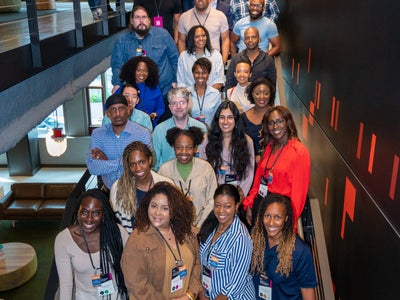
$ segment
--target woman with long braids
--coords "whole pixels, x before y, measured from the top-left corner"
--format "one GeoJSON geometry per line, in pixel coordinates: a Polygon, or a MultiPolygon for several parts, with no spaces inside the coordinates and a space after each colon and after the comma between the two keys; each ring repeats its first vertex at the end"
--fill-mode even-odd
{"type": "Polygon", "coordinates": [[[146,299],[163,300],[169,299],[180,300],[194,300],[201,291],[199,254],[197,237],[191,226],[194,214],[192,205],[176,187],[166,182],[159,182],[153,186],[145,196],[138,209],[136,226],[127,243],[122,256],[121,264],[130,300],[142,300],[146,299]]]}
{"type": "Polygon", "coordinates": [[[207,139],[203,142],[199,148],[199,156],[209,162],[213,168],[217,176],[218,184],[229,183],[238,187],[242,197],[246,196],[250,189],[253,180],[254,172],[254,152],[253,143],[250,137],[246,135],[243,121],[240,117],[239,110],[233,101],[225,101],[219,105],[213,119],[211,127],[208,133],[207,139]]]}
{"type": "Polygon", "coordinates": [[[310,180],[310,158],[309,153],[305,145],[301,143],[298,137],[295,123],[291,113],[285,106],[275,106],[268,109],[262,121],[261,140],[261,146],[263,155],[257,167],[252,187],[248,195],[243,202],[243,206],[246,211],[246,217],[250,225],[253,225],[260,200],[269,193],[281,194],[290,198],[292,204],[295,232],[297,228],[297,221],[303,210],[306,201],[310,180]]]}
{"type": "Polygon", "coordinates": [[[66,228],[57,235],[55,242],[55,258],[60,284],[60,300],[67,300],[74,299],[78,300],[99,299],[127,299],[127,292],[120,264],[123,248],[129,236],[125,229],[117,224],[106,194],[98,189],[92,189],[82,194],[77,201],[77,206],[73,225],[66,228]]]}
{"type": "Polygon", "coordinates": [[[119,179],[113,184],[110,193],[110,201],[113,211],[123,227],[130,233],[132,232],[134,228],[136,211],[139,206],[142,199],[148,190],[157,182],[162,181],[173,182],[170,178],[160,175],[151,170],[152,160],[152,153],[148,146],[139,141],[135,141],[128,145],[124,150],[122,159],[123,163],[123,173],[119,179]]]}
{"type": "Polygon", "coordinates": [[[254,275],[253,280],[256,290],[257,300],[267,299],[278,300],[282,299],[289,300],[316,300],[315,289],[317,284],[316,279],[311,251],[307,244],[296,235],[293,230],[293,224],[292,209],[289,197],[276,194],[268,194],[261,202],[255,225],[252,233],[253,245],[254,243],[251,267],[251,271],[254,275]]]}

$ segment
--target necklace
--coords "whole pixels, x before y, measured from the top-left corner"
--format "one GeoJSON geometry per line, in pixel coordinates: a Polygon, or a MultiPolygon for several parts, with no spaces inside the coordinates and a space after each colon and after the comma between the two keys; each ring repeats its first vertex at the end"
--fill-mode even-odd
{"type": "Polygon", "coordinates": [[[227,230],[226,229],[220,230],[221,229],[217,229],[217,232],[222,233],[223,233],[227,230]]]}
{"type": "MultiPolygon", "coordinates": [[[[164,236],[165,235],[169,235],[172,231],[170,226],[168,232],[164,232],[159,229],[159,232],[164,236]]],[[[171,241],[172,237],[169,237],[168,240],[171,241]]]]}

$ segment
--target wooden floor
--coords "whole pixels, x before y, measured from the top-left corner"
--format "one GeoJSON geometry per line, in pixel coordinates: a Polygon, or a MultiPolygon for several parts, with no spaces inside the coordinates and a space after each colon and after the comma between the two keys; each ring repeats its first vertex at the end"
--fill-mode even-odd
{"type": "MultiPolygon", "coordinates": [[[[22,10],[18,13],[14,13],[0,14],[0,53],[25,45],[30,43],[28,24],[28,20],[26,17],[26,7],[25,2],[22,2],[22,10]]],[[[40,40],[48,38],[67,31],[73,30],[75,27],[73,13],[73,2],[62,2],[56,1],[56,10],[38,12],[38,23],[40,40]]],[[[84,26],[93,22],[92,14],[86,1],[81,3],[82,25],[84,26]]],[[[132,9],[132,3],[126,3],[126,10],[129,11],[132,9]]],[[[114,2],[110,5],[114,8],[114,2]]]]}

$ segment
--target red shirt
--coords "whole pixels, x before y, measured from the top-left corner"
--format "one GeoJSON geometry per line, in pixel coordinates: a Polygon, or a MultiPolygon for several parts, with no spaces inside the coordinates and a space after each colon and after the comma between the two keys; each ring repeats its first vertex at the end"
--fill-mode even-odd
{"type": "Polygon", "coordinates": [[[271,153],[272,147],[272,143],[269,144],[265,150],[264,154],[257,167],[252,187],[247,197],[244,199],[243,204],[245,211],[248,207],[252,208],[254,200],[258,193],[262,175],[268,178],[269,173],[272,173],[272,183],[268,182],[268,193],[275,193],[290,197],[293,210],[294,221],[296,221],[301,214],[304,207],[310,181],[310,158],[308,150],[301,142],[292,137],[284,147],[281,153],[280,149],[274,153],[271,153]],[[267,161],[268,167],[273,169],[267,171],[267,161]]]}

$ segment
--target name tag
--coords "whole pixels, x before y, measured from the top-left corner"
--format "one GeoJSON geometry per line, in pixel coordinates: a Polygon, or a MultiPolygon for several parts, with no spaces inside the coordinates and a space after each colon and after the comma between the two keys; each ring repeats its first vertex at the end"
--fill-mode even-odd
{"type": "Polygon", "coordinates": [[[271,300],[272,298],[272,283],[270,279],[265,275],[261,274],[263,275],[260,275],[260,280],[258,292],[258,296],[263,299],[271,300]]]}
{"type": "Polygon", "coordinates": [[[157,16],[153,17],[153,26],[158,27],[159,27],[163,28],[163,17],[161,16],[157,16]]]}
{"type": "Polygon", "coordinates": [[[267,179],[263,176],[262,175],[261,180],[258,193],[261,197],[265,197],[267,195],[268,191],[268,184],[267,179]]]}

